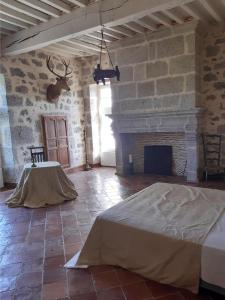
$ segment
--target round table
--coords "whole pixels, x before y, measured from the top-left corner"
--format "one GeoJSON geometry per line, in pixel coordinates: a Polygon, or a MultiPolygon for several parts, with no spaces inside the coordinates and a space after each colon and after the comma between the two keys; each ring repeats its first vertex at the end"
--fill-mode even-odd
{"type": "Polygon", "coordinates": [[[25,165],[21,176],[16,188],[9,198],[6,201],[9,207],[14,207],[23,206],[33,208],[43,207],[47,205],[53,205],[61,203],[67,200],[73,200],[78,196],[73,183],[66,175],[58,162],[54,161],[47,162],[36,163],[36,167],[32,167],[32,162],[25,165]]]}

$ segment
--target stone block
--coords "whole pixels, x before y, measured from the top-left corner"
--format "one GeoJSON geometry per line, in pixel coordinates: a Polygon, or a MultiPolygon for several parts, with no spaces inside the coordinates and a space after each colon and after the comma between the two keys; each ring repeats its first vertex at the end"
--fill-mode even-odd
{"type": "Polygon", "coordinates": [[[8,95],[7,98],[8,106],[22,106],[23,102],[23,98],[17,95],[8,95]]]}
{"type": "Polygon", "coordinates": [[[167,62],[163,61],[155,61],[157,62],[149,63],[147,65],[147,78],[153,78],[162,76],[166,76],[168,73],[168,66],[167,62]]]}
{"type": "Polygon", "coordinates": [[[196,103],[196,94],[194,93],[189,93],[181,95],[180,100],[180,102],[181,108],[185,109],[194,108],[196,103]]]}
{"type": "Polygon", "coordinates": [[[156,46],[155,42],[150,42],[148,46],[148,60],[154,60],[156,56],[156,46]]]}
{"type": "Polygon", "coordinates": [[[0,64],[0,73],[5,74],[7,73],[7,70],[3,64],[0,64]]]}
{"type": "Polygon", "coordinates": [[[169,95],[171,96],[166,96],[155,98],[153,104],[155,109],[159,110],[175,108],[179,106],[179,102],[180,96],[178,95],[169,95]]]}
{"type": "Polygon", "coordinates": [[[36,59],[32,59],[32,63],[36,66],[38,67],[42,67],[43,65],[42,61],[36,59]]]}
{"type": "Polygon", "coordinates": [[[206,47],[206,57],[212,57],[217,56],[220,50],[220,47],[218,46],[212,45],[210,45],[206,47]]]}
{"type": "Polygon", "coordinates": [[[25,77],[25,73],[19,68],[10,68],[11,77],[12,76],[25,77]]]}
{"type": "Polygon", "coordinates": [[[213,73],[208,73],[204,75],[203,80],[207,82],[215,81],[218,80],[217,76],[213,73]]]}
{"type": "Polygon", "coordinates": [[[144,64],[139,64],[134,66],[134,80],[137,81],[141,81],[146,79],[147,78],[146,75],[146,63],[142,63],[144,64]]]}
{"type": "Polygon", "coordinates": [[[156,82],[156,87],[157,95],[163,95],[179,93],[183,91],[184,81],[184,77],[182,76],[177,76],[175,77],[169,77],[161,79],[158,79],[156,82]]]}
{"type": "Polygon", "coordinates": [[[179,55],[184,53],[184,37],[182,36],[175,36],[177,37],[173,37],[166,39],[157,42],[157,57],[160,58],[168,57],[173,56],[179,55]]]}
{"type": "Polygon", "coordinates": [[[131,66],[124,66],[126,67],[121,67],[120,70],[120,78],[121,82],[133,81],[133,67],[131,66]]]}
{"type": "Polygon", "coordinates": [[[132,64],[138,63],[142,62],[147,61],[148,53],[147,49],[147,45],[139,45],[139,46],[127,48],[122,49],[118,50],[117,54],[117,58],[119,66],[127,65],[132,64]]]}
{"type": "Polygon", "coordinates": [[[48,79],[48,75],[45,73],[39,73],[39,78],[43,80],[47,80],[48,79]]]}
{"type": "Polygon", "coordinates": [[[196,83],[197,79],[195,74],[188,74],[187,76],[186,74],[185,81],[185,90],[186,92],[195,91],[196,87],[196,83]]]}
{"type": "Polygon", "coordinates": [[[222,61],[216,64],[215,65],[214,69],[216,70],[225,69],[225,61],[222,61]]]}
{"type": "Polygon", "coordinates": [[[34,74],[35,73],[28,72],[27,75],[30,79],[35,80],[36,78],[34,74]]]}
{"type": "Polygon", "coordinates": [[[170,74],[181,74],[195,71],[195,56],[193,55],[184,55],[173,58],[170,61],[170,65],[169,70],[170,74]]]}
{"type": "Polygon", "coordinates": [[[164,38],[168,38],[168,35],[169,37],[172,33],[171,29],[170,28],[166,28],[168,29],[159,30],[152,32],[148,33],[146,36],[147,40],[151,41],[156,40],[158,40],[164,38]]]}
{"type": "Polygon", "coordinates": [[[196,37],[195,33],[190,33],[192,34],[188,34],[185,38],[185,42],[186,48],[187,53],[193,53],[195,52],[196,44],[196,37]]]}
{"type": "Polygon", "coordinates": [[[34,139],[33,132],[32,128],[25,126],[16,126],[11,129],[12,138],[13,142],[18,145],[21,145],[34,143],[34,139]]]}
{"type": "Polygon", "coordinates": [[[215,89],[220,90],[225,89],[225,82],[218,82],[214,83],[214,85],[215,89]]]}
{"type": "Polygon", "coordinates": [[[118,98],[121,99],[132,98],[136,98],[136,85],[135,83],[131,83],[129,84],[122,84],[118,86],[118,98]]]}
{"type": "Polygon", "coordinates": [[[23,85],[19,85],[21,86],[16,86],[15,91],[19,93],[26,94],[28,93],[28,89],[27,86],[23,85]]]}
{"type": "Polygon", "coordinates": [[[137,93],[138,97],[142,97],[153,96],[155,94],[155,90],[154,81],[149,81],[145,82],[141,82],[137,84],[137,93]]]}

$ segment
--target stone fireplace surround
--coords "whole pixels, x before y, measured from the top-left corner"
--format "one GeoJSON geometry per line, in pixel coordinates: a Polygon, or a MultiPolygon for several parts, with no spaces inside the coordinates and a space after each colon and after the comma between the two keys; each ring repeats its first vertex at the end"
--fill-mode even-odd
{"type": "Polygon", "coordinates": [[[202,159],[201,150],[200,134],[202,133],[202,124],[203,108],[192,108],[194,109],[170,111],[165,111],[146,113],[118,114],[114,114],[110,115],[113,121],[112,127],[116,141],[116,166],[118,175],[125,175],[127,172],[129,150],[127,146],[127,142],[124,133],[130,133],[184,133],[186,156],[186,174],[188,182],[198,182],[201,172],[202,159]]]}

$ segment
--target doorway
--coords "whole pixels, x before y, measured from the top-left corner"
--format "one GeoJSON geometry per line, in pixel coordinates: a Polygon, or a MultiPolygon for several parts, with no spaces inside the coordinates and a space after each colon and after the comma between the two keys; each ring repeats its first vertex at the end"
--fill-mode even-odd
{"type": "Polygon", "coordinates": [[[106,83],[106,85],[99,85],[99,108],[100,130],[100,157],[101,165],[104,166],[110,166],[115,167],[116,165],[115,150],[115,140],[113,134],[112,127],[111,129],[112,122],[111,118],[110,118],[106,115],[112,113],[112,105],[111,90],[110,83],[106,83]]]}

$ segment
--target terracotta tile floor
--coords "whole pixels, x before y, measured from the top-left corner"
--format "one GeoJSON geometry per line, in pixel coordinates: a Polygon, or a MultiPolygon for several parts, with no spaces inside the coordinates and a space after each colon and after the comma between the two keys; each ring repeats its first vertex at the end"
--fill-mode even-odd
{"type": "MultiPolygon", "coordinates": [[[[80,300],[147,300],[154,299],[167,300],[224,299],[201,289],[200,295],[196,296],[186,292],[148,280],[120,268],[108,266],[91,267],[86,270],[66,270],[63,266],[65,262],[73,256],[75,252],[81,248],[96,216],[102,211],[117,203],[128,196],[157,181],[182,182],[182,179],[172,178],[160,178],[136,175],[125,178],[117,177],[113,168],[100,168],[87,172],[82,172],[70,175],[76,186],[79,195],[78,199],[58,206],[38,209],[14,208],[9,208],[4,204],[4,200],[12,191],[0,192],[0,299],[43,300],[63,299],[80,300]]],[[[213,182],[211,186],[219,188],[225,188],[224,182],[218,184],[213,182]]]]}

